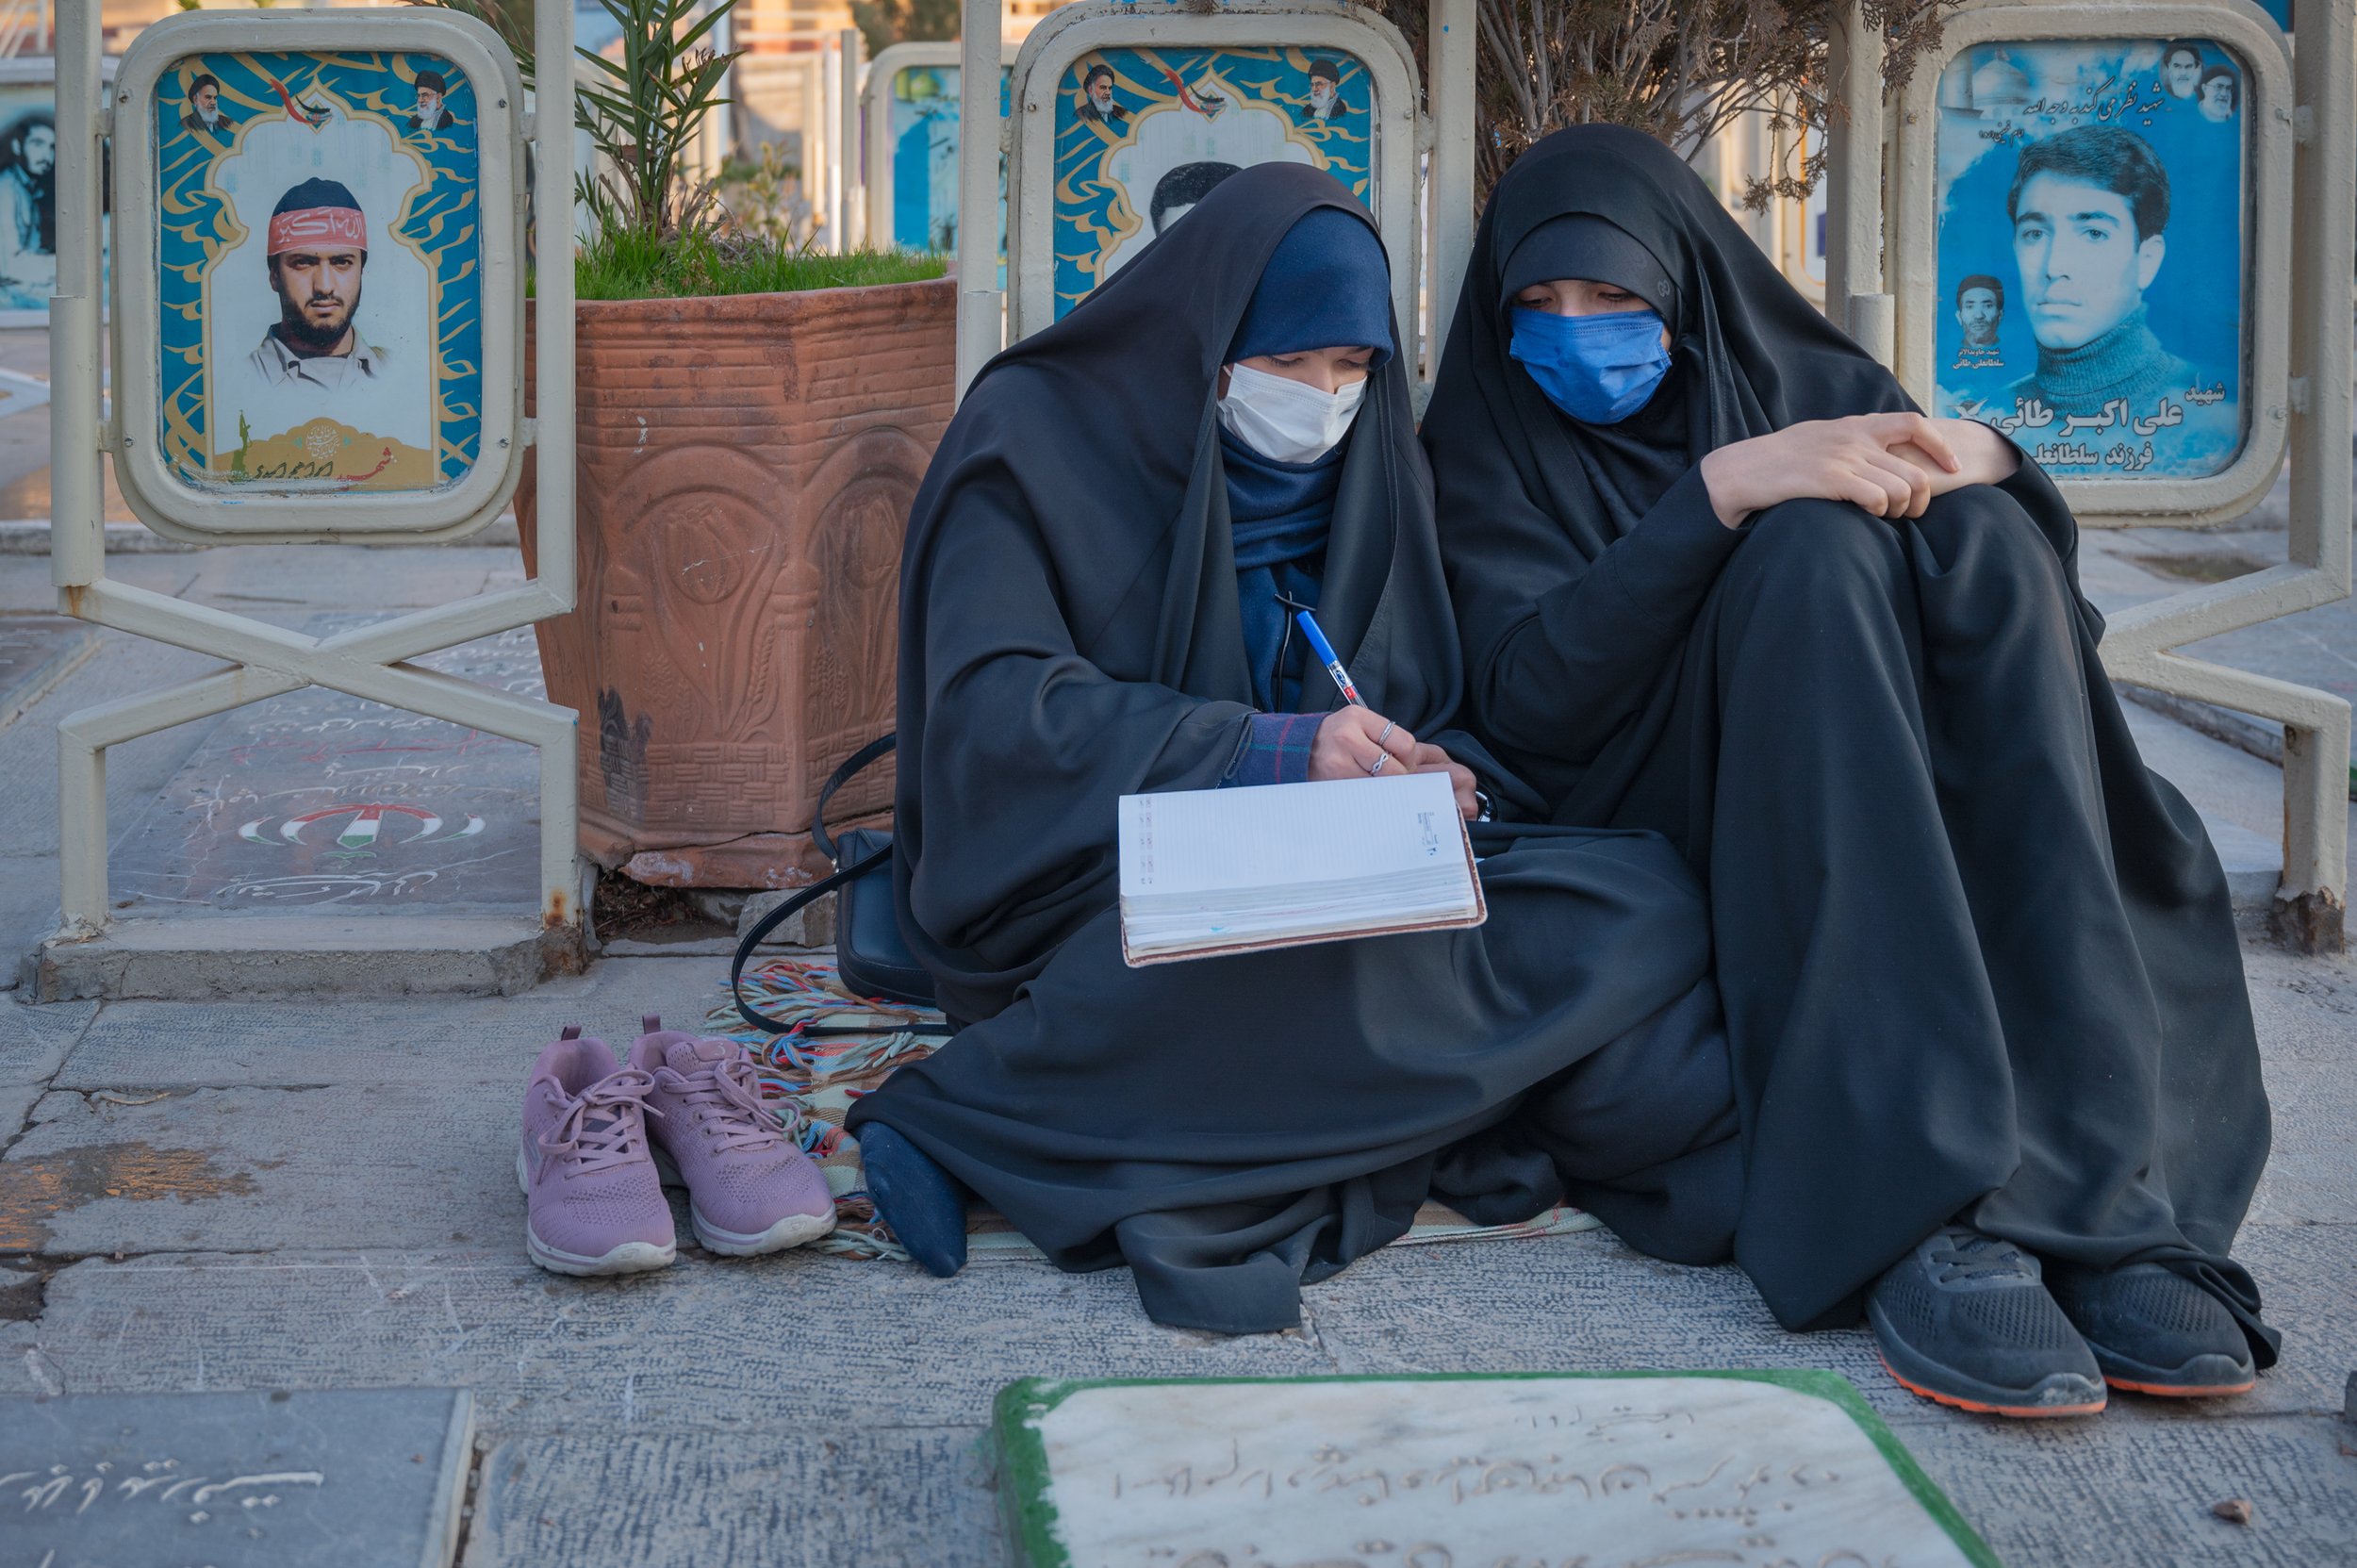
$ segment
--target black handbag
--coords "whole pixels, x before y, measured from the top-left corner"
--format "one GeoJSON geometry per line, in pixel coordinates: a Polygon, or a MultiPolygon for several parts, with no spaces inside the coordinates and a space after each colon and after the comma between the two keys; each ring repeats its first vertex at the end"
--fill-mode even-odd
{"type": "MultiPolygon", "coordinates": [[[[834,793],[860,771],[895,749],[897,735],[887,734],[859,750],[835,769],[820,789],[814,810],[812,838],[835,867],[830,875],[792,894],[745,933],[735,950],[730,980],[732,998],[740,1015],[754,1026],[781,1033],[793,1027],[761,1014],[744,999],[740,987],[742,972],[753,951],[774,928],[817,899],[832,891],[837,897],[836,969],[843,985],[857,995],[926,1010],[934,1006],[932,978],[909,949],[898,923],[893,873],[891,834],[862,827],[831,837],[823,820],[827,803],[834,793]]],[[[803,1030],[805,1033],[871,1032],[873,1026],[851,1032],[821,1027],[803,1030]]],[[[947,1026],[918,1026],[913,1032],[948,1033],[947,1026]]]]}

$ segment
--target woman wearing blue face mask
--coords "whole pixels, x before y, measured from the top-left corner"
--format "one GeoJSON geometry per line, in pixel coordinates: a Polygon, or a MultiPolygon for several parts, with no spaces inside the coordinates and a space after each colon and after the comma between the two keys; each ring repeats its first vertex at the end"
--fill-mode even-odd
{"type": "Polygon", "coordinates": [[[2110,1386],[2177,1396],[2239,1393],[2276,1354],[2252,1279],[2228,1254],[2266,1156],[2269,1120],[2223,874],[2192,808],[2142,765],[2095,652],[2102,622],[2077,587],[2075,521],[2041,470],[1988,428],[1919,415],[1891,378],[1798,295],[1673,153],[1634,131],[1583,126],[1541,141],[1502,178],[1481,224],[1424,435],[1436,474],[1441,538],[1467,658],[1468,724],[1552,801],[1557,822],[1658,830],[1706,881],[1742,1119],[1746,1188],[1734,1249],[1778,1319],[1795,1329],[1870,1320],[1887,1366],[1911,1390],[1953,1405],[2016,1415],[2091,1414],[2110,1386]]]}

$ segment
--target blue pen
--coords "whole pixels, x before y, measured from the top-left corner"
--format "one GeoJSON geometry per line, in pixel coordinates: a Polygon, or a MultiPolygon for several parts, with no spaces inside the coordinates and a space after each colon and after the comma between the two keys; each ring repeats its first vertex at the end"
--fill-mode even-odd
{"type": "Polygon", "coordinates": [[[1303,609],[1296,611],[1295,619],[1309,640],[1311,647],[1349,705],[1365,706],[1348,672],[1310,611],[1303,609]]]}

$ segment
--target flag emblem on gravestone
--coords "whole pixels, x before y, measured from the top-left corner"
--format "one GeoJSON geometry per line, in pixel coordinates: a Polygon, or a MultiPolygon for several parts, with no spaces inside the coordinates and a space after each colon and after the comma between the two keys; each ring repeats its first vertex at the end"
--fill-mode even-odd
{"type": "MultiPolygon", "coordinates": [[[[331,842],[344,850],[370,850],[380,843],[411,845],[431,841],[443,841],[477,835],[486,831],[486,818],[468,812],[464,825],[446,834],[444,817],[427,809],[394,803],[370,802],[339,805],[287,818],[278,829],[278,838],[286,844],[305,845],[316,836],[312,831],[323,823],[337,823],[331,842]],[[387,813],[414,823],[414,830],[399,839],[386,833],[387,813]]],[[[262,832],[272,818],[264,817],[242,824],[238,837],[252,844],[268,845],[273,841],[262,832]]]]}

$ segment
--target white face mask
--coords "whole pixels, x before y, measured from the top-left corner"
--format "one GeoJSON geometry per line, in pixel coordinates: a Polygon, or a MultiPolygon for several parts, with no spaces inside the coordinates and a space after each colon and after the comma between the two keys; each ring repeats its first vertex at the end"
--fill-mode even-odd
{"type": "Polygon", "coordinates": [[[1347,434],[1363,399],[1368,378],[1346,385],[1330,394],[1307,384],[1272,374],[1240,363],[1228,367],[1228,392],[1217,402],[1221,425],[1250,448],[1274,461],[1310,463],[1332,450],[1347,434]]]}

